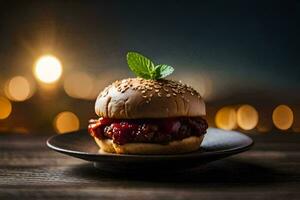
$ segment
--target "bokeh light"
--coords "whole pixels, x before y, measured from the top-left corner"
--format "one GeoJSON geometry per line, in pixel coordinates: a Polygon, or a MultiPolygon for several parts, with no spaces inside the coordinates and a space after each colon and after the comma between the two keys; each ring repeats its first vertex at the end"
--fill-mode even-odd
{"type": "Polygon", "coordinates": [[[4,119],[6,118],[10,115],[12,110],[12,106],[10,102],[7,98],[3,97],[0,97],[0,119],[4,119]]]}
{"type": "Polygon", "coordinates": [[[82,72],[73,72],[75,73],[70,73],[70,74],[66,76],[64,83],[64,89],[65,91],[70,97],[82,99],[95,99],[97,94],[95,94],[93,93],[94,89],[95,86],[94,81],[92,76],[86,73],[82,72]]]}
{"type": "Polygon", "coordinates": [[[216,113],[215,120],[216,126],[219,128],[227,130],[231,130],[237,127],[237,118],[236,113],[234,108],[230,107],[223,107],[216,113]]]}
{"type": "Polygon", "coordinates": [[[54,120],[54,124],[55,130],[59,133],[64,133],[78,130],[80,126],[80,123],[78,118],[74,113],[67,111],[63,112],[62,112],[57,115],[54,120]]]}
{"type": "Polygon", "coordinates": [[[243,105],[239,107],[237,111],[237,123],[239,127],[245,130],[249,130],[253,129],[257,126],[259,118],[257,110],[252,106],[250,105],[243,105]]]}
{"type": "Polygon", "coordinates": [[[22,76],[15,76],[6,83],[5,88],[5,93],[8,98],[13,101],[23,101],[30,98],[33,94],[34,92],[34,88],[33,84],[31,84],[29,80],[22,76]]]}
{"type": "Polygon", "coordinates": [[[61,77],[62,73],[62,66],[60,61],[55,57],[51,55],[45,55],[38,59],[38,61],[37,61],[34,69],[34,73],[35,75],[38,80],[44,83],[53,83],[55,82],[61,77]]]}
{"type": "Polygon", "coordinates": [[[289,107],[286,105],[278,105],[274,110],[272,115],[272,119],[275,126],[277,128],[281,130],[286,130],[290,128],[292,126],[293,122],[293,112],[290,107],[289,107]]]}

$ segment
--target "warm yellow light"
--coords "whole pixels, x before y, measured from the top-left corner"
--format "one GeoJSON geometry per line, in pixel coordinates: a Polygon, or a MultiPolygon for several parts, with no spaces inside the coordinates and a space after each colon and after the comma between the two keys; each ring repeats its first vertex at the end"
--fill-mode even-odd
{"type": "Polygon", "coordinates": [[[64,133],[78,130],[80,125],[78,117],[73,113],[71,112],[66,111],[58,114],[55,118],[54,122],[54,126],[57,132],[60,133],[64,133]]]}
{"type": "Polygon", "coordinates": [[[239,126],[241,128],[245,130],[250,130],[256,127],[258,123],[259,118],[257,110],[253,107],[249,105],[241,105],[237,111],[237,123],[239,126]]]}
{"type": "Polygon", "coordinates": [[[12,109],[12,106],[9,100],[4,97],[0,97],[0,119],[4,119],[8,117],[11,113],[12,109]]]}
{"type": "Polygon", "coordinates": [[[76,73],[72,73],[67,76],[66,77],[64,83],[64,89],[65,91],[70,97],[82,99],[95,99],[96,97],[93,93],[94,88],[95,86],[93,78],[88,74],[83,72],[74,72],[76,73]]]}
{"type": "Polygon", "coordinates": [[[45,55],[47,56],[43,56],[37,60],[35,67],[34,72],[34,73],[37,79],[45,83],[52,83],[58,80],[60,77],[62,73],[62,66],[59,60],[55,57],[50,55],[45,55]]]}
{"type": "Polygon", "coordinates": [[[273,122],[274,124],[278,129],[285,130],[289,129],[292,125],[293,124],[293,120],[294,116],[293,115],[293,111],[286,105],[278,105],[274,110],[272,116],[273,122]]]}
{"type": "Polygon", "coordinates": [[[235,128],[236,128],[237,124],[237,119],[235,109],[230,107],[222,107],[217,113],[215,117],[215,122],[217,127],[223,129],[227,130],[231,130],[235,128]]]}
{"type": "Polygon", "coordinates": [[[33,87],[28,80],[24,77],[20,76],[15,76],[17,77],[14,77],[8,81],[5,87],[5,93],[8,98],[13,101],[23,101],[31,97],[33,93],[33,87]]]}

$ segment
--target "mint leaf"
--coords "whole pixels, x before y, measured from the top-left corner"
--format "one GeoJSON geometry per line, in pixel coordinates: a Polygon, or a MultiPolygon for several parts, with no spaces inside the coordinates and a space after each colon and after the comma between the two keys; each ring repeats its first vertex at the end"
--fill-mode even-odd
{"type": "Polygon", "coordinates": [[[139,77],[145,78],[148,79],[152,79],[154,74],[155,69],[154,64],[151,60],[140,54],[135,52],[128,52],[127,55],[127,62],[130,69],[139,77]]]}
{"type": "Polygon", "coordinates": [[[156,71],[158,75],[159,73],[159,76],[155,78],[158,78],[156,79],[163,78],[164,78],[169,75],[173,73],[174,69],[172,66],[167,66],[169,65],[161,64],[163,65],[157,65],[156,67],[156,71]]]}
{"type": "Polygon", "coordinates": [[[127,61],[129,68],[133,71],[136,76],[147,79],[158,79],[163,78],[171,74],[174,70],[174,68],[170,66],[163,64],[155,66],[153,62],[151,60],[144,56],[136,52],[128,52],[127,55],[127,61]]]}

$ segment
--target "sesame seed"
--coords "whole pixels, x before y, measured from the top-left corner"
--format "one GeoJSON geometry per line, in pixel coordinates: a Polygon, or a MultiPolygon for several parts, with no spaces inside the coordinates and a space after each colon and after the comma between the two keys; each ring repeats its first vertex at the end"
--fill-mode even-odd
{"type": "Polygon", "coordinates": [[[147,91],[148,90],[152,90],[153,88],[149,86],[146,86],[147,91]]]}
{"type": "Polygon", "coordinates": [[[165,87],[163,87],[163,90],[167,92],[170,91],[165,87]]]}
{"type": "Polygon", "coordinates": [[[174,88],[172,88],[172,91],[176,93],[178,93],[178,90],[174,88]]]}
{"type": "Polygon", "coordinates": [[[192,96],[196,96],[199,99],[203,98],[201,96],[195,89],[188,85],[181,82],[182,81],[167,80],[161,79],[163,80],[151,80],[145,79],[138,77],[140,78],[130,78],[121,80],[117,80],[103,90],[99,95],[99,97],[104,97],[109,94],[109,91],[112,87],[119,92],[123,93],[129,89],[134,90],[138,90],[144,99],[145,97],[148,102],[149,102],[156,93],[158,97],[170,97],[174,96],[175,97],[179,95],[185,101],[189,102],[191,100],[186,98],[185,94],[188,93],[192,96]]]}

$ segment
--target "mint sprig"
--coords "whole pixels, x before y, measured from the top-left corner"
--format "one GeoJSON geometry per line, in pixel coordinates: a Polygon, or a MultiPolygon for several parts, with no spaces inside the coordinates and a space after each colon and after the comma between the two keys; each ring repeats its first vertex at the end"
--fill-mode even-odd
{"type": "Polygon", "coordinates": [[[158,65],[154,65],[154,63],[148,58],[136,52],[128,52],[127,55],[127,61],[129,68],[133,71],[136,76],[147,79],[159,79],[164,78],[174,72],[174,68],[168,65],[162,64],[158,65]]]}

